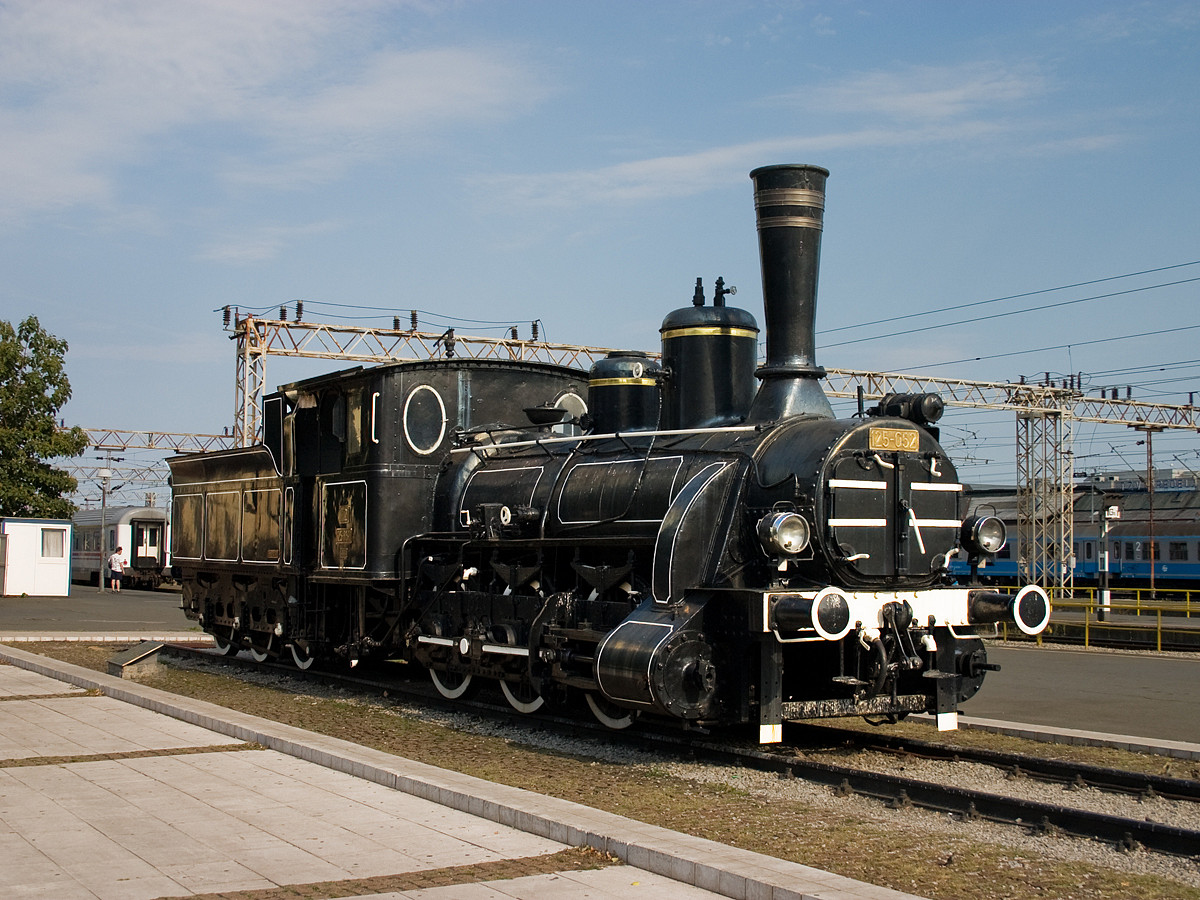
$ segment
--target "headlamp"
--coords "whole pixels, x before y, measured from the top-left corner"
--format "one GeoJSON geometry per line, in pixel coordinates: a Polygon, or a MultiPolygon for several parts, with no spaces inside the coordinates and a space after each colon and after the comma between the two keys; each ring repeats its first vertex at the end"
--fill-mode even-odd
{"type": "Polygon", "coordinates": [[[986,555],[990,556],[995,554],[1006,545],[1007,531],[1002,520],[995,516],[986,515],[984,516],[971,516],[964,520],[962,528],[962,542],[965,548],[973,556],[986,555]]]}
{"type": "Polygon", "coordinates": [[[794,512],[771,512],[760,520],[757,527],[758,538],[768,554],[781,554],[793,556],[803,551],[809,544],[811,533],[808,523],[802,516],[794,512]]]}

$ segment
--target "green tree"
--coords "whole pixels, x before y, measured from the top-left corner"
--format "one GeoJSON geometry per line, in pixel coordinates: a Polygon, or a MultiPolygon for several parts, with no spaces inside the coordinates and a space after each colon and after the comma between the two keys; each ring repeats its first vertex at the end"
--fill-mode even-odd
{"type": "Polygon", "coordinates": [[[9,323],[0,319],[0,516],[68,518],[75,512],[75,505],[62,495],[75,491],[78,482],[69,474],[48,464],[45,460],[80,455],[89,443],[83,428],[60,429],[56,420],[57,412],[72,395],[64,364],[68,343],[43,330],[36,317],[29,316],[16,329],[9,323]]]}

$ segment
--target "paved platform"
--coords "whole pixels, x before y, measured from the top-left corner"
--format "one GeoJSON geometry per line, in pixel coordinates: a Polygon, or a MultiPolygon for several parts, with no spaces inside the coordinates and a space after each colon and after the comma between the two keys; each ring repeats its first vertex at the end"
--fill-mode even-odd
{"type": "Polygon", "coordinates": [[[214,893],[236,900],[258,900],[285,886],[305,885],[303,897],[348,896],[413,900],[608,900],[725,897],[771,900],[905,900],[906,894],[693,837],[576,804],[477,779],[205,703],[0,645],[0,881],[0,897],[135,900],[214,893]],[[585,845],[620,861],[588,872],[554,868],[562,853],[585,845]]]}

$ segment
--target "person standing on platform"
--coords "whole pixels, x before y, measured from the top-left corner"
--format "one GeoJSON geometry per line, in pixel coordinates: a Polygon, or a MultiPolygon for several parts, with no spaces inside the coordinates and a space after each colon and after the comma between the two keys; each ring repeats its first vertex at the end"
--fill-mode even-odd
{"type": "Polygon", "coordinates": [[[110,587],[113,592],[120,592],[124,568],[127,564],[122,557],[123,548],[118,546],[113,554],[109,558],[108,563],[110,571],[110,587]]]}

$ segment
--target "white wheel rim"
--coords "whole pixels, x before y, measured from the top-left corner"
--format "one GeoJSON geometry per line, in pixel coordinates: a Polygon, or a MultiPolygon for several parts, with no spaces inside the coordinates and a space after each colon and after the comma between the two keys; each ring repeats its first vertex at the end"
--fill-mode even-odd
{"type": "Polygon", "coordinates": [[[532,701],[524,701],[517,697],[514,691],[508,682],[501,680],[500,685],[502,692],[512,708],[521,713],[527,714],[535,712],[541,708],[545,702],[545,698],[540,695],[536,695],[532,701]]]}
{"type": "Polygon", "coordinates": [[[214,642],[217,651],[223,655],[231,655],[235,650],[234,645],[230,642],[215,634],[213,634],[214,642]]]}
{"type": "Polygon", "coordinates": [[[595,698],[592,693],[586,693],[586,700],[593,714],[600,723],[611,730],[622,730],[632,726],[634,715],[633,711],[627,712],[623,717],[615,718],[606,713],[595,698]]]}
{"type": "Polygon", "coordinates": [[[260,663],[266,661],[269,655],[266,651],[261,651],[251,645],[250,650],[252,657],[255,661],[260,663]]]}
{"type": "Polygon", "coordinates": [[[435,687],[440,694],[447,699],[453,700],[461,698],[469,688],[473,679],[473,675],[469,674],[462,676],[462,681],[455,686],[448,686],[442,679],[436,670],[430,669],[430,675],[435,687]]]}
{"type": "Polygon", "coordinates": [[[295,644],[291,644],[290,649],[295,665],[301,670],[307,670],[314,664],[315,656],[305,653],[302,657],[295,644]]]}

